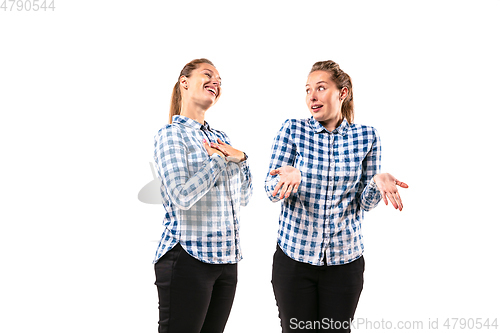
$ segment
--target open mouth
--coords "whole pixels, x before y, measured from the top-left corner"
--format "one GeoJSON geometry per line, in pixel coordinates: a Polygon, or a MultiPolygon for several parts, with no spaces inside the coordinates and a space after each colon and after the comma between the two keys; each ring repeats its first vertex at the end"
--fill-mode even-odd
{"type": "Polygon", "coordinates": [[[208,86],[205,86],[205,89],[216,97],[217,97],[218,93],[216,89],[212,87],[208,86]]]}
{"type": "Polygon", "coordinates": [[[316,105],[312,105],[311,108],[313,112],[318,112],[323,106],[324,105],[314,104],[316,105]]]}

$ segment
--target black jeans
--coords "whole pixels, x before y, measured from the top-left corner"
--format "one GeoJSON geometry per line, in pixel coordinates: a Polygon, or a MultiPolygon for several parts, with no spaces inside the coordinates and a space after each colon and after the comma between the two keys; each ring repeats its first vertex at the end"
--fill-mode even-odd
{"type": "Polygon", "coordinates": [[[202,332],[213,333],[223,332],[233,303],[237,281],[237,264],[210,264],[204,263],[190,256],[179,244],[163,255],[155,265],[156,283],[159,299],[159,333],[198,333],[202,332]]]}
{"type": "Polygon", "coordinates": [[[283,332],[329,332],[333,331],[340,332],[350,332],[349,324],[354,315],[363,286],[364,258],[362,257],[355,261],[344,265],[326,266],[316,266],[296,261],[287,256],[278,245],[273,261],[272,284],[279,311],[283,332]]]}

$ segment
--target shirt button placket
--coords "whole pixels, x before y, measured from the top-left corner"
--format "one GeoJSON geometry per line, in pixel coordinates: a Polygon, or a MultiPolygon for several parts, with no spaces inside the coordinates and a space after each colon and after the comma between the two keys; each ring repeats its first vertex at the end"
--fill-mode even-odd
{"type": "Polygon", "coordinates": [[[330,220],[331,217],[335,218],[333,205],[334,203],[334,198],[335,188],[337,184],[335,182],[336,166],[338,162],[336,159],[335,153],[336,149],[337,151],[338,141],[334,132],[330,136],[331,140],[329,143],[329,160],[331,161],[330,165],[329,174],[329,182],[330,186],[328,187],[329,191],[327,194],[328,200],[329,225],[328,226],[328,240],[329,238],[328,247],[330,248],[331,237],[332,233],[336,233],[335,227],[336,229],[335,221],[330,220]],[[333,231],[331,228],[333,222],[333,231]]]}
{"type": "MultiPolygon", "coordinates": [[[[328,183],[326,195],[325,223],[324,236],[324,247],[321,252],[326,256],[326,252],[330,244],[331,227],[330,229],[331,222],[330,218],[331,214],[332,204],[332,197],[331,193],[333,193],[333,173],[334,161],[332,153],[332,140],[334,140],[333,136],[329,132],[328,137],[328,152],[329,156],[328,161],[328,167],[327,165],[328,170],[327,181],[328,183]]],[[[324,261],[327,261],[326,257],[324,261]]]]}

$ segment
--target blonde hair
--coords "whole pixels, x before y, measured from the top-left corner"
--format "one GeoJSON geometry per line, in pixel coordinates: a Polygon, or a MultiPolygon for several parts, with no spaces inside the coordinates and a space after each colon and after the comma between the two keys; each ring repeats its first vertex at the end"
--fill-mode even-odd
{"type": "Polygon", "coordinates": [[[174,115],[180,115],[181,111],[182,98],[179,79],[183,76],[189,77],[191,75],[192,71],[196,69],[200,64],[205,63],[211,65],[215,67],[211,61],[204,58],[195,59],[185,65],[181,71],[177,81],[173,89],[171,100],[169,118],[169,123],[172,123],[172,119],[174,115]]]}
{"type": "Polygon", "coordinates": [[[342,104],[341,111],[343,117],[351,124],[353,123],[354,119],[354,106],[353,99],[352,82],[350,77],[348,74],[341,70],[338,64],[331,60],[317,62],[313,65],[311,70],[309,74],[315,71],[325,71],[330,73],[330,77],[332,81],[336,84],[338,90],[342,90],[344,87],[348,89],[348,94],[344,100],[342,104]]]}

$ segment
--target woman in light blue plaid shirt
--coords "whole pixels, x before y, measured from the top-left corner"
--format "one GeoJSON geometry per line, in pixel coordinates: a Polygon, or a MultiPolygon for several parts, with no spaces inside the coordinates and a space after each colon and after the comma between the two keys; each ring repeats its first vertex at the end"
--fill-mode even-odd
{"type": "Polygon", "coordinates": [[[364,259],[362,255],[364,247],[361,226],[365,211],[373,209],[382,198],[387,206],[389,200],[397,210],[404,208],[396,186],[407,188],[406,184],[386,173],[380,173],[381,145],[379,136],[374,127],[353,124],[353,96],[351,79],[334,61],[323,61],[313,65],[306,84],[306,102],[312,116],[308,119],[290,119],[285,121],[274,140],[268,174],[265,181],[266,192],[273,202],[283,201],[279,222],[278,245],[273,261],[272,283],[278,307],[283,332],[308,331],[312,332],[335,331],[350,332],[350,322],[354,315],[363,286],[364,259]]]}
{"type": "Polygon", "coordinates": [[[159,299],[159,332],[222,332],[227,321],[233,302],[237,280],[237,262],[242,259],[239,241],[239,207],[247,205],[252,193],[252,178],[245,153],[231,147],[229,139],[224,132],[211,128],[204,119],[206,111],[219,99],[221,92],[221,80],[217,70],[208,59],[196,59],[187,64],[181,72],[173,91],[170,114],[170,124],[160,129],[155,138],[155,163],[161,182],[161,192],[166,213],[163,221],[165,230],[159,243],[154,262],[159,299]]]}

